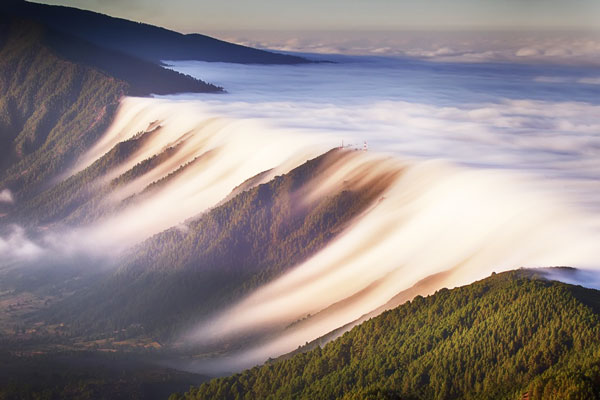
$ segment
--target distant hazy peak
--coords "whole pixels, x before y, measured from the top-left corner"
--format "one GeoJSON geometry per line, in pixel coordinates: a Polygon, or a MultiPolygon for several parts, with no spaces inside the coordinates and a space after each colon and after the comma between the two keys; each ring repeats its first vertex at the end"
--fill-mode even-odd
{"type": "Polygon", "coordinates": [[[100,46],[135,56],[153,62],[164,60],[193,60],[250,64],[297,64],[311,62],[304,58],[261,50],[230,43],[200,34],[186,35],[159,27],[71,7],[48,5],[22,1],[2,2],[0,8],[10,15],[33,19],[61,32],[75,36],[100,46]]]}

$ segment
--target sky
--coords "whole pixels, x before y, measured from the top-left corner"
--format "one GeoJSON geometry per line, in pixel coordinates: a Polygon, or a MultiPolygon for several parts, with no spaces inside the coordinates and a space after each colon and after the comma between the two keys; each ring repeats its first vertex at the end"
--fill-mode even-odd
{"type": "Polygon", "coordinates": [[[304,31],[327,30],[340,31],[371,30],[388,31],[421,29],[426,30],[464,29],[468,30],[557,29],[561,30],[600,29],[600,1],[596,0],[413,0],[232,0],[213,1],[173,0],[168,1],[160,0],[46,0],[38,2],[71,6],[162,26],[185,33],[196,32],[250,31],[257,30],[299,30],[304,31]]]}

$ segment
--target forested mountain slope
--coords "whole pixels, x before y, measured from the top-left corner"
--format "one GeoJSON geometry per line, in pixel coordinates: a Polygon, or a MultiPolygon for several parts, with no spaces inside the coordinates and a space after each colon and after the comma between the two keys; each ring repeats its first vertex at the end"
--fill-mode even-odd
{"type": "Polygon", "coordinates": [[[180,330],[183,323],[190,324],[239,298],[244,294],[279,275],[320,250],[353,219],[379,198],[386,185],[368,185],[353,188],[351,181],[345,187],[309,202],[303,201],[303,190],[324,170],[325,166],[346,153],[338,150],[333,150],[269,182],[239,193],[230,200],[181,226],[170,229],[147,240],[122,257],[119,270],[109,279],[93,288],[86,288],[55,307],[56,321],[66,322],[75,320],[78,325],[94,332],[127,328],[131,325],[141,325],[146,333],[166,338],[180,330]]]}
{"type": "Polygon", "coordinates": [[[34,22],[1,16],[0,21],[0,159],[0,188],[12,190],[18,201],[37,190],[95,142],[108,126],[119,101],[125,94],[171,93],[186,91],[220,91],[217,87],[161,67],[155,64],[101,48],[64,34],[60,34],[34,22]]]}
{"type": "Polygon", "coordinates": [[[2,3],[0,10],[11,14],[36,20],[62,32],[79,37],[102,47],[109,48],[154,62],[165,60],[195,60],[242,63],[271,64],[294,64],[310,62],[304,58],[255,49],[226,42],[199,34],[183,34],[154,26],[69,7],[39,4],[17,0],[10,0],[2,3]]]}
{"type": "Polygon", "coordinates": [[[600,292],[540,278],[535,271],[521,270],[498,274],[466,286],[450,290],[443,289],[426,298],[418,296],[412,301],[363,323],[324,347],[280,361],[251,369],[227,378],[215,379],[182,395],[173,395],[171,399],[286,399],[457,399],[522,399],[595,399],[600,395],[600,292]]]}

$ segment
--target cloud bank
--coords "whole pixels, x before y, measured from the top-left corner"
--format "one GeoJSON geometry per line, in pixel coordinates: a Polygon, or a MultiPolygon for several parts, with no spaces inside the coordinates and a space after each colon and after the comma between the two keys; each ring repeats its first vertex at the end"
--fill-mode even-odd
{"type": "MultiPolygon", "coordinates": [[[[360,146],[367,139],[370,149],[403,160],[409,171],[390,187],[382,201],[331,245],[292,272],[256,291],[243,301],[186,335],[187,340],[202,344],[267,331],[276,336],[226,360],[195,366],[200,369],[247,367],[296,348],[385,304],[396,294],[437,273],[451,271],[437,287],[462,285],[499,271],[525,266],[570,265],[597,269],[600,222],[600,106],[593,82],[595,70],[566,67],[541,69],[514,65],[443,64],[350,58],[340,65],[315,65],[304,68],[210,65],[206,63],[176,63],[175,69],[210,79],[230,88],[230,94],[218,99],[204,97],[204,107],[212,113],[264,119],[276,128],[293,130],[308,138],[325,136],[360,146]]],[[[527,47],[518,47],[519,57],[529,57],[539,53],[527,47]]],[[[441,49],[438,56],[448,56],[452,48],[441,49]]]]}
{"type": "MultiPolygon", "coordinates": [[[[564,195],[583,207],[600,207],[600,102],[600,91],[597,85],[589,85],[597,75],[593,75],[582,85],[579,68],[549,68],[545,70],[489,65],[433,66],[426,63],[409,64],[394,60],[350,61],[341,64],[300,67],[270,67],[215,65],[193,62],[176,63],[176,69],[197,76],[203,76],[229,88],[230,94],[217,98],[204,96],[204,107],[209,113],[264,120],[275,128],[298,131],[306,137],[325,137],[360,145],[366,140],[373,151],[392,153],[403,159],[441,159],[477,168],[510,169],[536,177],[539,184],[552,184],[556,195],[564,195]]],[[[197,97],[182,95],[180,99],[197,97]]]]}
{"type": "Polygon", "coordinates": [[[497,31],[493,32],[477,31],[442,31],[350,32],[346,31],[334,32],[230,32],[216,33],[223,39],[248,46],[293,52],[325,54],[404,56],[440,61],[461,62],[490,62],[494,61],[533,62],[600,65],[600,33],[593,31],[570,32],[566,31],[497,31]]]}
{"type": "MultiPolygon", "coordinates": [[[[600,232],[591,225],[585,216],[565,210],[563,206],[533,190],[528,182],[506,173],[457,168],[445,163],[428,161],[406,165],[379,159],[379,166],[393,170],[403,171],[374,207],[361,217],[341,236],[323,250],[285,275],[259,289],[230,309],[218,312],[217,316],[187,335],[186,340],[205,345],[258,332],[275,332],[262,344],[236,355],[228,365],[233,369],[246,368],[272,357],[292,351],[300,344],[314,340],[383,306],[397,294],[409,289],[424,279],[446,271],[451,272],[438,280],[436,289],[467,284],[490,274],[523,266],[530,267],[567,264],[590,268],[598,268],[600,232]]],[[[331,179],[349,181],[371,160],[366,156],[348,162],[337,170],[340,176],[331,179]]],[[[323,182],[316,182],[316,187],[329,186],[326,177],[323,182]]],[[[431,294],[431,287],[416,293],[424,295],[431,294]]]]}
{"type": "MultiPolygon", "coordinates": [[[[344,59],[344,63],[297,66],[258,66],[181,62],[172,67],[227,87],[228,95],[183,95],[149,99],[125,98],[110,129],[69,173],[80,172],[123,141],[144,137],[139,147],[95,183],[101,186],[133,169],[142,162],[172,149],[169,157],[97,201],[107,212],[97,219],[65,231],[53,226],[33,243],[21,228],[13,227],[0,239],[0,250],[19,259],[42,254],[115,253],[165,229],[185,226],[185,221],[217,205],[245,180],[269,170],[257,183],[264,182],[341,143],[361,148],[367,140],[369,152],[352,152],[357,155],[314,182],[313,196],[332,189],[340,182],[367,179],[372,168],[399,172],[381,199],[334,242],[288,274],[264,286],[185,337],[195,343],[206,343],[265,330],[278,336],[237,355],[233,365],[244,367],[290,350],[384,305],[391,297],[440,272],[448,272],[438,286],[457,286],[497,271],[524,266],[570,265],[597,269],[600,222],[600,108],[596,69],[580,67],[540,68],[520,65],[463,64],[365,57],[344,59]],[[135,196],[126,207],[120,203],[135,196]]],[[[526,43],[513,51],[531,58],[540,52],[526,43]]],[[[447,45],[436,50],[435,58],[451,56],[456,49],[447,45]]]]}

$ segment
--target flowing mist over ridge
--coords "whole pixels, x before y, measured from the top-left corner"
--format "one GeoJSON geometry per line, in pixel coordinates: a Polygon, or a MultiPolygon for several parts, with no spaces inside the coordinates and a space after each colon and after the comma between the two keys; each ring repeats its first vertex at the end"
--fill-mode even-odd
{"type": "MultiPolygon", "coordinates": [[[[455,287],[489,275],[493,271],[509,270],[519,266],[570,265],[592,268],[597,266],[598,252],[597,247],[598,233],[585,217],[565,210],[558,204],[527,188],[527,183],[504,174],[460,169],[445,163],[430,162],[402,165],[389,160],[377,159],[373,166],[371,157],[361,154],[358,159],[346,160],[317,184],[317,188],[326,188],[333,182],[352,182],[359,177],[368,181],[368,171],[372,173],[380,168],[399,172],[390,181],[380,199],[331,244],[291,272],[257,290],[241,302],[185,337],[203,343],[256,332],[279,332],[262,345],[247,352],[232,357],[230,365],[248,367],[261,362],[267,357],[292,351],[300,344],[316,339],[377,309],[381,312],[388,301],[398,294],[429,278],[434,281],[411,292],[413,296],[430,294],[442,287],[455,287]]],[[[201,371],[228,366],[218,364],[205,366],[201,371]]]]}
{"type": "MultiPolygon", "coordinates": [[[[331,343],[278,360],[270,360],[263,365],[189,389],[184,396],[174,395],[173,399],[231,398],[241,392],[255,398],[319,398],[342,399],[352,398],[479,399],[483,398],[506,399],[531,398],[535,399],[596,398],[600,378],[598,363],[598,291],[546,280],[537,270],[521,270],[496,274],[472,284],[449,290],[443,289],[425,298],[420,296],[361,324],[331,343]]],[[[568,274],[568,268],[554,268],[568,274]]]]}
{"type": "MultiPolygon", "coordinates": [[[[337,148],[293,192],[292,205],[299,207],[347,191],[359,193],[370,187],[376,194],[361,212],[352,215],[339,232],[314,253],[251,287],[238,291],[239,302],[231,306],[222,302],[214,315],[204,312],[205,321],[183,333],[182,342],[204,348],[251,337],[250,346],[238,345],[240,353],[226,354],[225,359],[189,365],[202,372],[243,368],[290,351],[376,310],[383,311],[391,299],[414,286],[411,296],[429,294],[442,287],[455,287],[497,272],[523,266],[569,265],[591,269],[597,266],[599,237],[594,221],[581,212],[569,208],[558,196],[553,198],[526,179],[512,173],[459,167],[443,161],[407,161],[370,151],[337,148]],[[427,277],[434,281],[425,287],[417,284],[427,277]]],[[[38,242],[22,241],[23,246],[36,246],[38,256],[67,250],[52,239],[53,231],[69,239],[69,252],[104,254],[109,248],[114,255],[136,244],[145,261],[157,256],[144,240],[174,226],[179,241],[185,242],[194,221],[219,204],[225,205],[253,187],[260,188],[282,174],[291,173],[308,159],[314,159],[338,142],[339,136],[317,136],[295,130],[280,130],[260,120],[225,118],[215,115],[200,102],[159,99],[124,98],[110,127],[64,176],[58,189],[76,188],[75,203],[64,202],[52,189],[40,194],[43,204],[34,199],[22,206],[34,223],[37,217],[46,227],[38,242]],[[58,209],[54,221],[45,213],[35,216],[37,208],[58,209]]],[[[125,283],[130,279],[127,269],[117,270],[112,280],[125,283]]],[[[184,270],[201,271],[206,265],[191,263],[184,270]]],[[[155,264],[159,271],[173,269],[174,265],[155,264]]],[[[15,258],[23,250],[11,249],[15,258]]],[[[111,296],[104,288],[99,295],[111,296]]]]}
{"type": "MultiPolygon", "coordinates": [[[[3,146],[0,172],[0,340],[4,340],[9,360],[55,354],[89,352],[163,365],[212,376],[237,371],[279,357],[286,359],[326,344],[360,324],[419,296],[471,283],[490,274],[525,267],[571,266],[575,268],[537,270],[545,277],[597,288],[600,230],[600,101],[596,70],[588,66],[437,62],[419,59],[334,56],[335,63],[286,64],[296,59],[272,55],[284,65],[257,65],[171,60],[157,65],[154,47],[145,61],[113,47],[115,38],[99,43],[80,25],[71,25],[69,34],[32,22],[22,26],[9,18],[0,28],[9,33],[0,50],[0,142],[3,146]]],[[[184,36],[86,13],[90,19],[196,43],[204,38],[184,36]]],[[[56,12],[54,27],[65,9],[49,7],[56,12]]]]}

